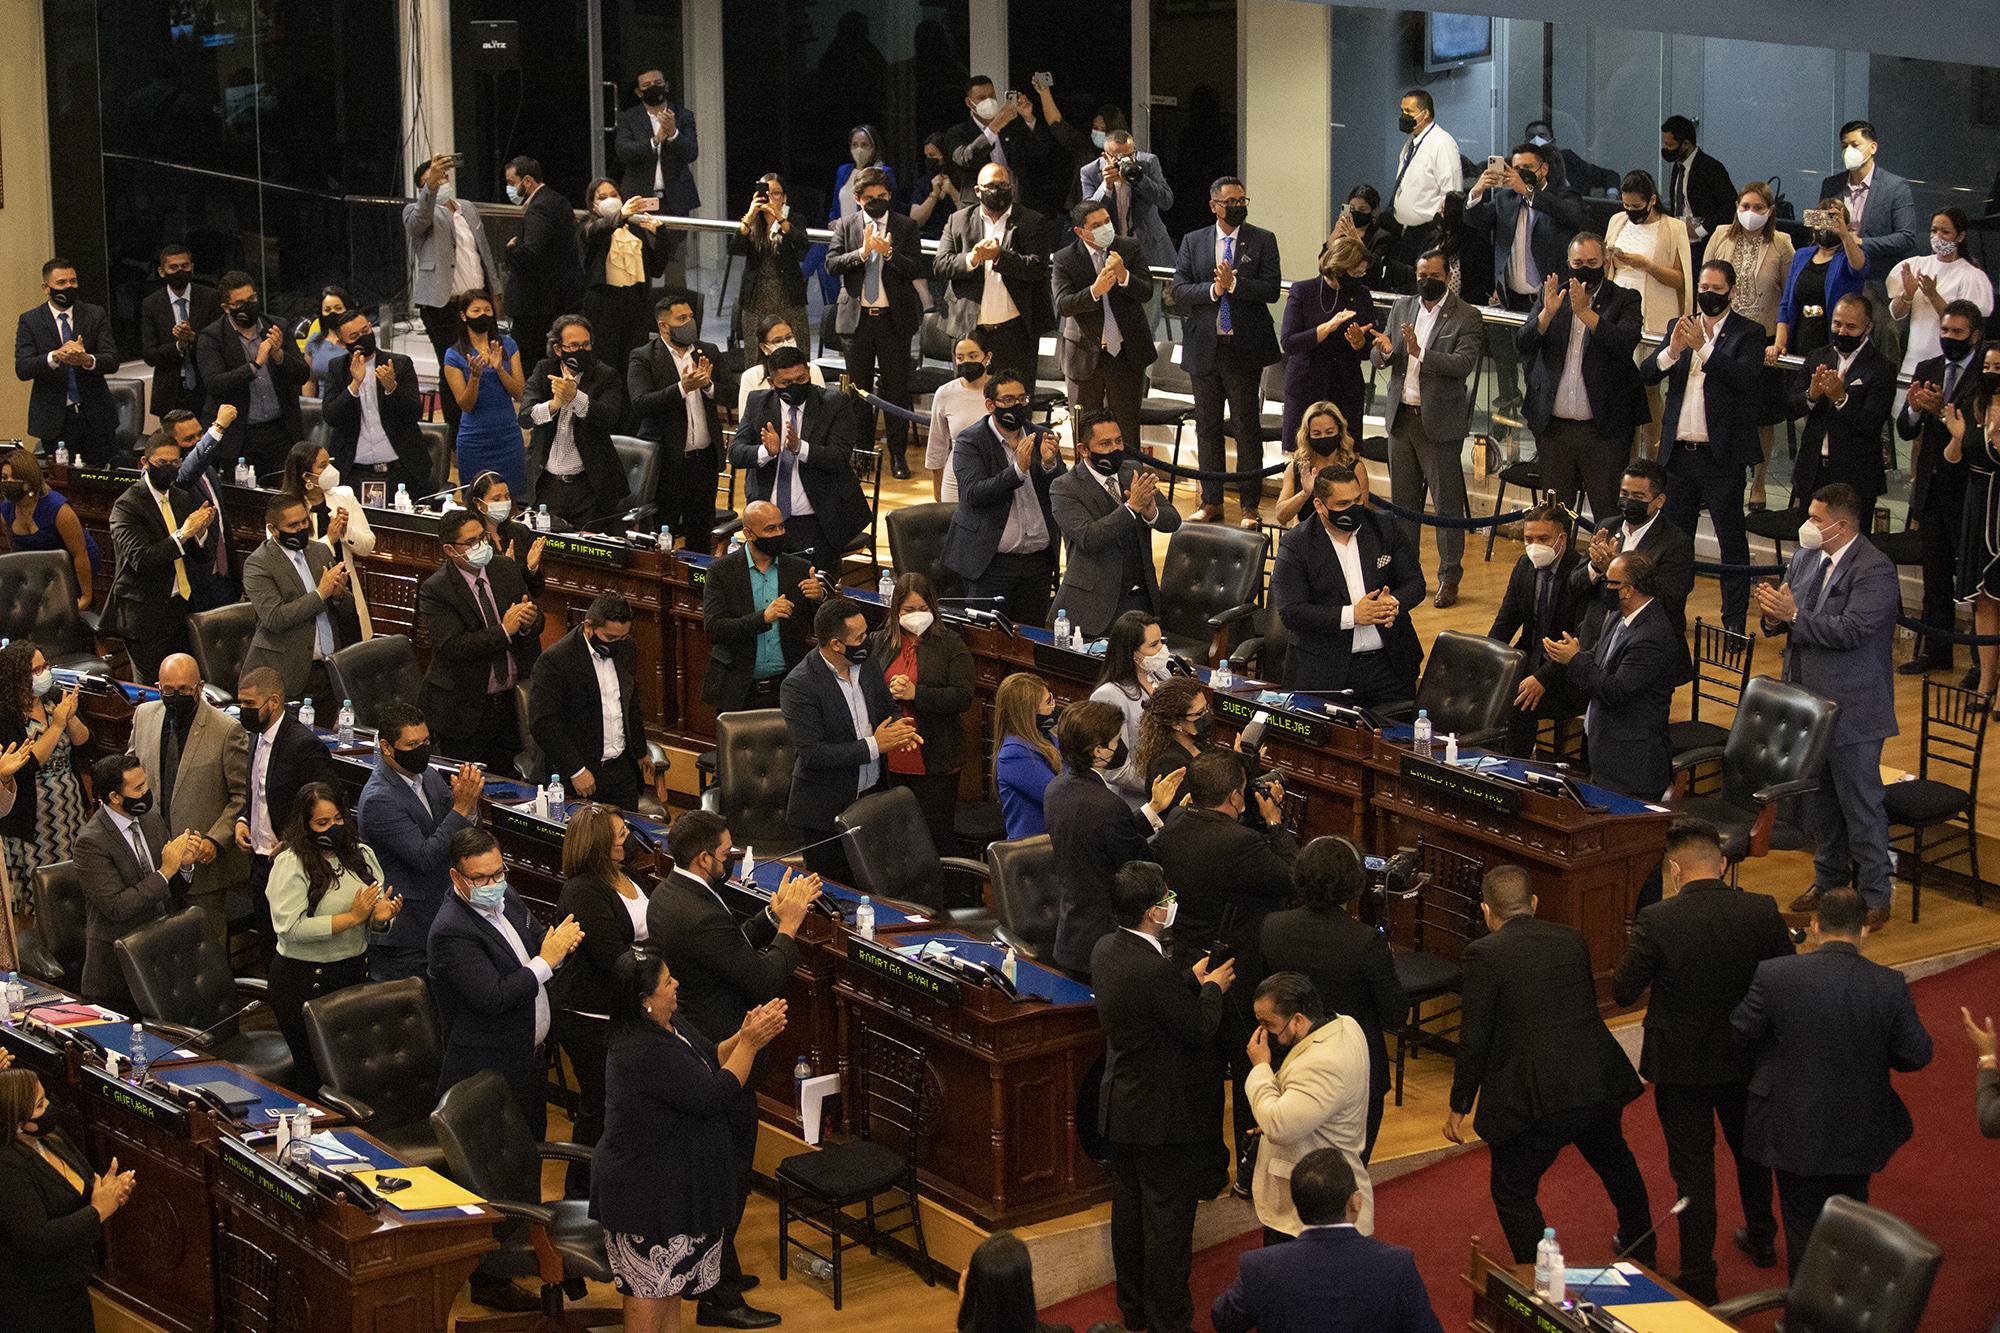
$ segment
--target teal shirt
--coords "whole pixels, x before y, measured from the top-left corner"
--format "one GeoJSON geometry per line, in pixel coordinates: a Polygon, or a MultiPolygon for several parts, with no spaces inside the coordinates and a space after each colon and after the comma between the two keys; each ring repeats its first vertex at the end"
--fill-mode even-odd
{"type": "MultiPolygon", "coordinates": [[[[779,621],[771,621],[757,639],[753,678],[764,679],[785,675],[786,668],[779,621]]],[[[779,597],[778,562],[774,559],[768,568],[760,572],[755,561],[745,554],[754,604],[761,610],[779,597]]]]}

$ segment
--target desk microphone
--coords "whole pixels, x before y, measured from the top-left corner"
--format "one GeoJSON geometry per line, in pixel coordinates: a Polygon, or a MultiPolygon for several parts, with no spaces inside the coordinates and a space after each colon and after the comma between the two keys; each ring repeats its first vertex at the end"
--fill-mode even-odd
{"type": "MultiPolygon", "coordinates": [[[[1671,1217],[1679,1215],[1689,1206],[1690,1199],[1683,1194],[1643,1232],[1637,1237],[1627,1243],[1604,1265],[1582,1271],[1593,1274],[1600,1280],[1649,1238],[1653,1237],[1661,1226],[1671,1217]]],[[[1565,1282],[1585,1286],[1591,1285],[1591,1280],[1577,1281],[1566,1271],[1565,1282]]]]}
{"type": "MultiPolygon", "coordinates": [[[[257,997],[247,1002],[209,1027],[187,1037],[181,1044],[194,1047],[203,1047],[224,1028],[259,1005],[265,1003],[263,997],[257,997]]],[[[164,1033],[169,1029],[163,1024],[155,1024],[164,1033]]],[[[135,1018],[134,1022],[144,1021],[135,1018]]]]}
{"type": "Polygon", "coordinates": [[[991,597],[941,597],[935,600],[941,605],[952,605],[972,607],[977,606],[1004,608],[1007,600],[999,595],[991,597]]]}
{"type": "Polygon", "coordinates": [[[1012,637],[1017,635],[1017,628],[1014,622],[1001,612],[975,607],[967,607],[964,612],[965,618],[970,621],[988,624],[1012,637]]]}
{"type": "MultiPolygon", "coordinates": [[[[834,920],[844,920],[842,911],[823,893],[809,904],[807,909],[834,920]]],[[[791,850],[785,856],[796,856],[806,851],[850,837],[854,831],[850,828],[841,830],[830,836],[791,850]]],[[[753,882],[736,877],[734,882],[746,890],[762,895],[767,892],[753,882]]],[[[741,849],[730,848],[729,859],[740,863],[741,849]]]]}

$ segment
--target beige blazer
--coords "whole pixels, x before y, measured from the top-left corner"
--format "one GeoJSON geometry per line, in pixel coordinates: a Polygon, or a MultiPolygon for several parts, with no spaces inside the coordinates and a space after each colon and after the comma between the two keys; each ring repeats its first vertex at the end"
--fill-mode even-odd
{"type": "Polygon", "coordinates": [[[1303,1228],[1291,1198],[1290,1179],[1294,1165],[1307,1154],[1322,1148],[1339,1149],[1353,1171],[1362,1202],[1356,1226],[1364,1234],[1373,1234],[1372,1185],[1360,1155],[1365,1144],[1370,1081],[1369,1051],[1363,1031],[1353,1017],[1339,1016],[1314,1029],[1287,1054],[1281,1067],[1255,1064],[1246,1079],[1246,1092],[1261,1134],[1251,1196],[1260,1224],[1296,1236],[1303,1228]]]}
{"type": "MultiPolygon", "coordinates": [[[[1642,299],[1642,327],[1647,333],[1664,333],[1675,318],[1693,311],[1693,294],[1697,273],[1691,257],[1686,225],[1681,219],[1662,215],[1655,224],[1653,253],[1646,257],[1659,264],[1672,264],[1677,257],[1682,277],[1679,291],[1649,274],[1643,274],[1639,289],[1642,299]]],[[[1621,210],[1612,217],[1606,229],[1605,249],[1614,267],[1621,237],[1630,222],[1627,215],[1621,210]]]]}
{"type": "MultiPolygon", "coordinates": [[[[234,840],[235,820],[246,808],[248,777],[248,736],[240,725],[205,700],[199,702],[181,755],[173,788],[173,809],[160,811],[172,837],[191,827],[213,841],[219,849],[213,862],[192,867],[191,896],[221,892],[246,880],[250,866],[234,840]]],[[[160,778],[161,736],[165,718],[164,704],[156,699],[140,705],[133,715],[131,746],[146,772],[158,809],[163,788],[160,778]]]]}

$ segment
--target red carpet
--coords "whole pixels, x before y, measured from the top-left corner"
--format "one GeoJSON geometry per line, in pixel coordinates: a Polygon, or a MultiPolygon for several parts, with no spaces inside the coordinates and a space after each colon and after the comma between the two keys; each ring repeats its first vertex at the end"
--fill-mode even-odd
{"type": "MultiPolygon", "coordinates": [[[[1986,1333],[2000,1310],[2000,1287],[1990,1246],[2000,1225],[2000,1143],[1979,1136],[1974,1109],[1974,1065],[1958,1009],[1965,1004],[1977,1015],[2000,1012],[2000,952],[1914,985],[1918,1011],[1935,1044],[1934,1060],[1924,1071],[1895,1079],[1915,1121],[1916,1135],[1873,1180],[1871,1202],[1902,1217],[1943,1247],[1946,1256],[1923,1325],[1925,1333],[1986,1333]]],[[[1479,1149],[1380,1186],[1375,1194],[1378,1237],[1413,1250],[1443,1325],[1463,1329],[1469,1316],[1470,1296],[1463,1283],[1470,1234],[1480,1235],[1489,1253],[1505,1253],[1488,1191],[1488,1154],[1479,1149]]],[[[1598,1179],[1572,1150],[1544,1178],[1540,1198],[1573,1266],[1608,1259],[1615,1217],[1598,1179]]],[[[1771,1271],[1756,1270],[1728,1241],[1742,1221],[1726,1147],[1717,1136],[1720,1287],[1725,1297],[1783,1285],[1784,1264],[1771,1271]]],[[[1656,1214],[1672,1200],[1664,1143],[1649,1091],[1625,1112],[1625,1131],[1647,1179],[1656,1214]]],[[[1211,1330],[1206,1313],[1215,1296],[1233,1281],[1239,1254],[1257,1241],[1254,1232],[1196,1254],[1191,1283],[1199,1330],[1211,1330]]],[[[1095,1321],[1119,1319],[1111,1287],[1107,1286],[1054,1306],[1042,1317],[1083,1330],[1095,1321]]],[[[1660,1241],[1660,1267],[1670,1278],[1677,1269],[1677,1230],[1670,1220],[1660,1241]]],[[[1759,1317],[1747,1326],[1768,1329],[1774,1317],[1759,1317]]]]}

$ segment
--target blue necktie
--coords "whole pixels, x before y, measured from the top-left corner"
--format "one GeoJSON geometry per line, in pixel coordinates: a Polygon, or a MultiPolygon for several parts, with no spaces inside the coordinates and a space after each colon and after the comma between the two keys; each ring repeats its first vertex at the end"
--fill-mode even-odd
{"type": "MultiPolygon", "coordinates": [[[[67,369],[67,390],[66,401],[68,405],[73,407],[80,404],[80,394],[76,370],[73,366],[67,369]]],[[[59,338],[65,345],[73,339],[72,323],[67,311],[58,315],[59,338]]]]}
{"type": "MultiPolygon", "coordinates": [[[[196,385],[196,372],[193,357],[188,351],[182,350],[182,379],[184,387],[192,390],[196,385]]],[[[179,324],[188,322],[189,314],[189,299],[185,297],[175,297],[173,301],[176,323],[179,324]]]]}
{"type": "MultiPolygon", "coordinates": [[[[1104,320],[1102,340],[1104,351],[1113,357],[1118,356],[1122,349],[1123,338],[1112,307],[1111,295],[1109,291],[1100,299],[1104,320]]],[[[1097,257],[1098,270],[1101,275],[1107,251],[1097,257]]]]}
{"type": "MultiPolygon", "coordinates": [[[[1218,300],[1218,330],[1224,334],[1233,333],[1230,297],[1225,293],[1218,300]]],[[[1223,238],[1223,263],[1233,266],[1234,262],[1233,236],[1223,238]]]]}

